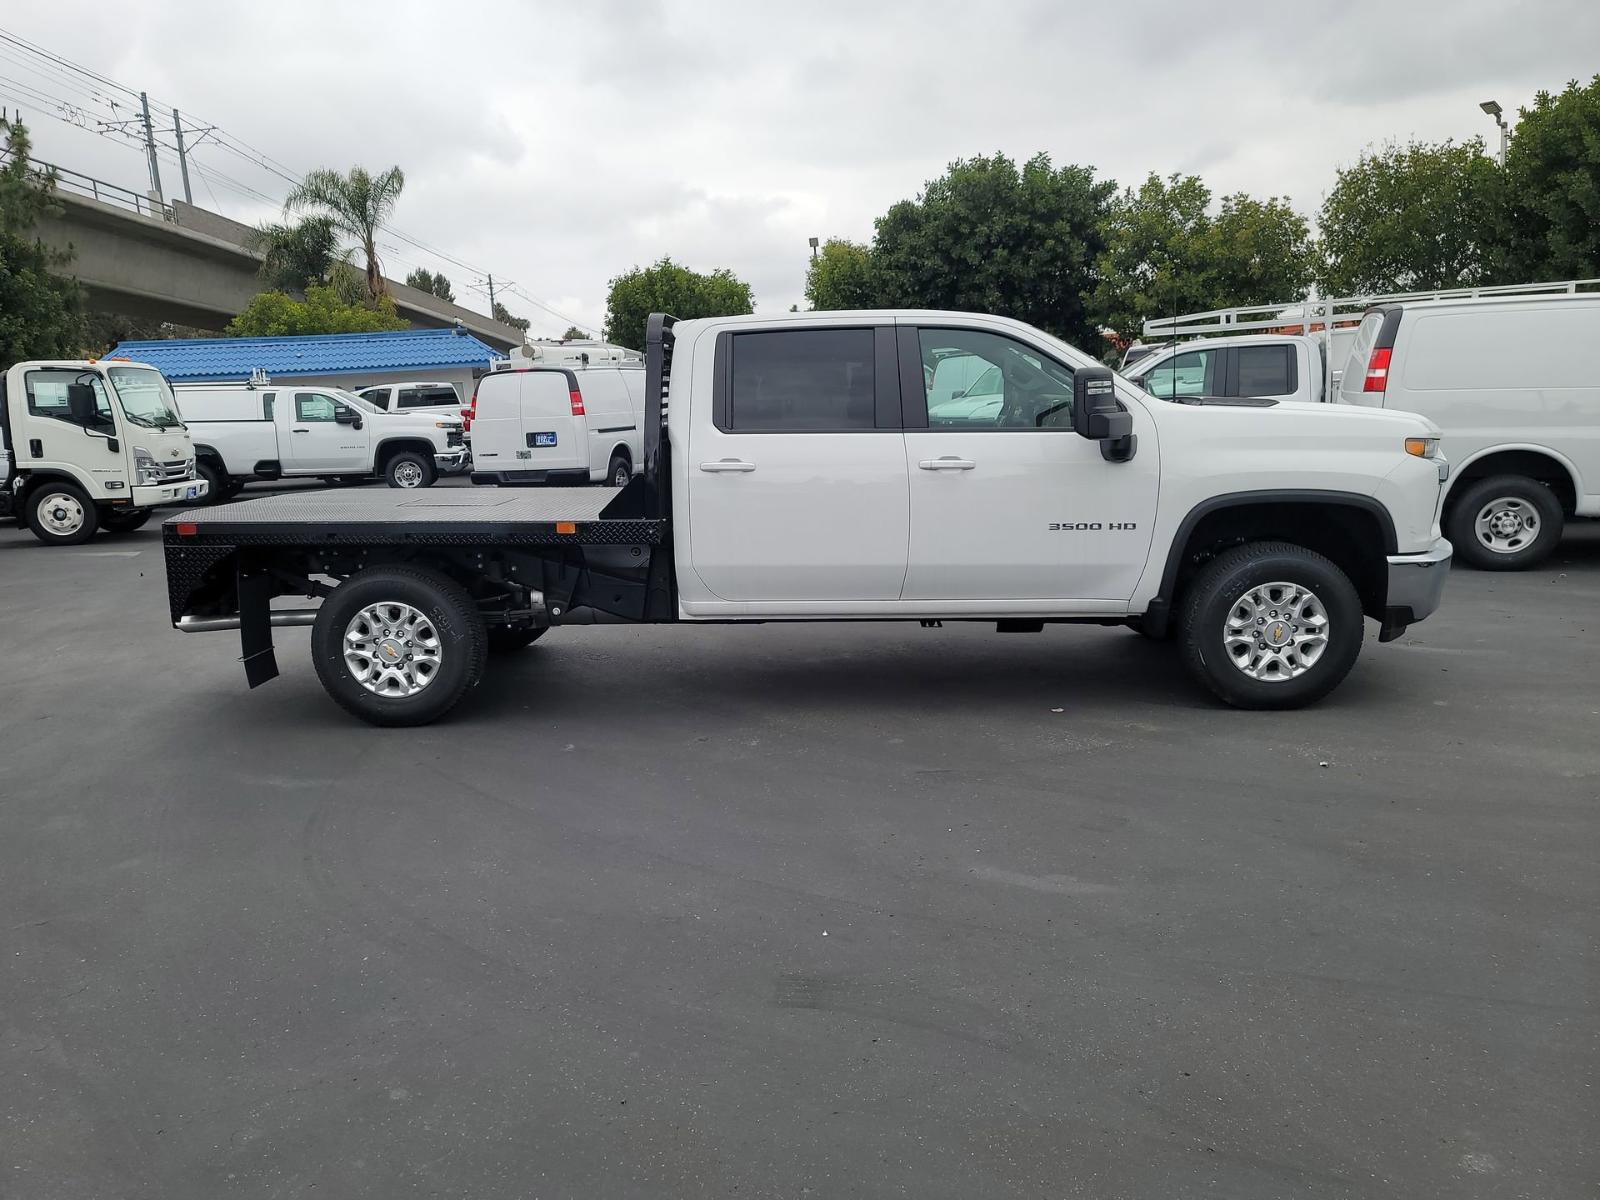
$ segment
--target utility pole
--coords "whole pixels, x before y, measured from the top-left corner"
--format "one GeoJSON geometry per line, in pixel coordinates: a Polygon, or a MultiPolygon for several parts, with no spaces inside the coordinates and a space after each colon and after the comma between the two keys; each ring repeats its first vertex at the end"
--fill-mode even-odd
{"type": "Polygon", "coordinates": [[[492,274],[487,274],[487,286],[490,303],[490,313],[491,319],[496,319],[496,309],[495,288],[492,274]]]}
{"type": "Polygon", "coordinates": [[[152,190],[155,199],[159,202],[165,200],[159,174],[159,168],[147,93],[140,92],[142,111],[142,127],[145,140],[148,164],[152,190]]]}
{"type": "Polygon", "coordinates": [[[173,108],[173,122],[178,156],[183,186],[185,203],[192,205],[193,203],[188,170],[183,131],[179,111],[173,108]]]}

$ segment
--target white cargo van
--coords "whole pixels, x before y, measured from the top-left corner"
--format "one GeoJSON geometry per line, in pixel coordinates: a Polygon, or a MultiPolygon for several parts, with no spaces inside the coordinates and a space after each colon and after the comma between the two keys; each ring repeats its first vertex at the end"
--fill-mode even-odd
{"type": "Polygon", "coordinates": [[[586,368],[540,367],[499,370],[480,378],[472,407],[474,483],[523,484],[566,484],[596,482],[621,488],[643,467],[644,374],[641,367],[604,366],[586,368]]]}
{"type": "Polygon", "coordinates": [[[1533,566],[1555,550],[1566,519],[1600,517],[1600,370],[1595,366],[1600,339],[1600,293],[1534,298],[1478,298],[1377,305],[1365,314],[1345,365],[1340,394],[1343,402],[1420,413],[1439,425],[1452,472],[1444,502],[1443,526],[1462,559],[1484,569],[1513,570],[1533,566]]]}

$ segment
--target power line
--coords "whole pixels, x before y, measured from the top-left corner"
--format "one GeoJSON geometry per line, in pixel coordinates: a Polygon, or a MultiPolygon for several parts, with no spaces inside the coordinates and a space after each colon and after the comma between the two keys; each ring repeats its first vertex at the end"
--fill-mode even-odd
{"type": "MultiPolygon", "coordinates": [[[[118,136],[133,144],[146,144],[125,125],[139,121],[137,103],[143,98],[139,91],[51,51],[19,35],[0,28],[0,59],[30,72],[52,86],[110,110],[111,121],[99,117],[77,99],[70,100],[20,80],[3,80],[31,94],[27,104],[43,103],[57,108],[63,122],[109,137],[118,136]],[[109,93],[119,93],[126,102],[109,93]]],[[[214,146],[294,187],[300,186],[304,178],[292,168],[223,129],[218,123],[196,118],[191,111],[190,120],[209,128],[204,132],[214,146]]],[[[379,227],[406,245],[467,272],[487,277],[490,272],[389,225],[379,227]]],[[[226,188],[273,205],[280,201],[211,167],[202,175],[226,188]]],[[[503,289],[571,325],[581,324],[512,284],[503,289]]],[[[171,111],[176,105],[153,98],[155,106],[171,111]]],[[[191,151],[190,160],[201,170],[191,151]]]]}

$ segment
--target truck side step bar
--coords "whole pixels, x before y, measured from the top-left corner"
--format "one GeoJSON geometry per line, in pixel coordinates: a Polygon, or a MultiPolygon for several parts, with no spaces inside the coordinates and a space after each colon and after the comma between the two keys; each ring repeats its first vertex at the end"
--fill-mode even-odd
{"type": "MultiPolygon", "coordinates": [[[[229,617],[206,617],[186,615],[179,618],[175,626],[179,631],[188,633],[236,630],[241,627],[241,618],[237,616],[229,617]]],[[[306,627],[313,624],[317,614],[317,609],[283,610],[271,612],[268,619],[269,627],[306,627]]]]}

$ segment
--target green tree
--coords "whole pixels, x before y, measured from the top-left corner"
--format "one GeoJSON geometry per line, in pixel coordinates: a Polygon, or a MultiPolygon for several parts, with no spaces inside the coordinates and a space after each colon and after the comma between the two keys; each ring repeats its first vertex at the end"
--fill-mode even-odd
{"type": "Polygon", "coordinates": [[[1539,92],[1532,107],[1522,109],[1507,155],[1506,171],[1509,197],[1505,235],[1506,261],[1501,274],[1506,283],[1600,276],[1600,78],[1598,74],[1584,87],[1573,81],[1558,95],[1539,92]]]}
{"type": "Polygon", "coordinates": [[[366,284],[369,296],[375,299],[385,294],[385,284],[376,239],[379,228],[389,217],[404,186],[404,174],[397,165],[375,176],[358,165],[344,175],[327,168],[312,170],[287,196],[284,207],[286,213],[306,212],[325,217],[337,231],[354,240],[365,261],[366,284]]]}
{"type": "Polygon", "coordinates": [[[25,359],[73,357],[80,351],[83,334],[80,291],[75,281],[57,273],[71,262],[71,254],[47,249],[34,232],[38,221],[60,215],[61,208],[52,196],[57,182],[54,171],[36,172],[29,162],[31,142],[21,122],[5,122],[6,160],[0,171],[0,370],[25,359]]]}
{"type": "Polygon", "coordinates": [[[1104,246],[1103,219],[1116,184],[1095,178],[1093,168],[1075,165],[1053,168],[1049,156],[1040,153],[1020,168],[1003,154],[953,162],[945,175],[930,182],[916,199],[896,203],[877,221],[872,258],[878,281],[877,303],[886,307],[932,307],[990,312],[1021,319],[1087,348],[1098,346],[1098,331],[1089,311],[1096,261],[1104,246]]]}
{"type": "Polygon", "coordinates": [[[1461,142],[1387,144],[1337,172],[1335,185],[1324,201],[1319,219],[1325,263],[1320,280],[1324,291],[1335,296],[1428,290],[1493,282],[1501,272],[1499,246],[1504,189],[1500,171],[1485,154],[1481,138],[1461,142]]]}
{"type": "Polygon", "coordinates": [[[408,322],[398,316],[392,299],[387,296],[365,303],[351,304],[330,287],[314,284],[307,287],[304,301],[280,292],[259,293],[227,326],[226,335],[235,337],[256,336],[294,336],[403,330],[409,327],[408,322]]]}
{"type": "Polygon", "coordinates": [[[531,323],[529,319],[515,316],[502,304],[497,299],[492,306],[492,319],[500,323],[517,329],[525,334],[531,323]]]}
{"type": "Polygon", "coordinates": [[[1112,204],[1107,220],[1107,248],[1100,260],[1100,281],[1095,294],[1095,313],[1104,324],[1125,337],[1139,334],[1145,319],[1166,314],[1292,299],[1303,295],[1315,277],[1318,260],[1306,220],[1283,198],[1257,199],[1242,193],[1224,197],[1213,215],[1211,191],[1199,177],[1174,175],[1164,179],[1153,174],[1137,189],[1125,189],[1112,204]]]}
{"type": "Polygon", "coordinates": [[[871,249],[867,246],[846,240],[829,238],[808,266],[805,293],[810,307],[816,311],[866,309],[879,307],[879,287],[871,249]]]}
{"type": "Polygon", "coordinates": [[[407,285],[435,296],[448,302],[455,302],[455,297],[450,280],[441,273],[431,272],[425,268],[417,268],[408,275],[405,281],[407,285]]]}
{"type": "Polygon", "coordinates": [[[1195,268],[1196,246],[1208,228],[1211,193],[1199,177],[1174,175],[1164,179],[1152,173],[1137,189],[1125,188],[1109,205],[1105,227],[1106,244],[1098,263],[1099,279],[1094,298],[1094,312],[1100,322],[1125,337],[1138,334],[1145,319],[1159,314],[1208,308],[1211,293],[1195,268]]]}
{"type": "Polygon", "coordinates": [[[610,280],[605,331],[608,340],[633,349],[643,349],[648,315],[653,312],[666,312],[683,319],[745,314],[753,312],[751,288],[725,268],[705,273],[695,272],[664,257],[649,268],[635,268],[610,280]]]}
{"type": "Polygon", "coordinates": [[[589,340],[589,334],[576,326],[570,326],[561,336],[561,341],[584,340],[589,340]]]}
{"type": "Polygon", "coordinates": [[[300,291],[310,284],[327,284],[337,265],[348,262],[351,252],[340,245],[340,232],[329,217],[314,216],[295,222],[266,222],[251,235],[251,246],[263,255],[259,277],[274,290],[300,291]]]}

